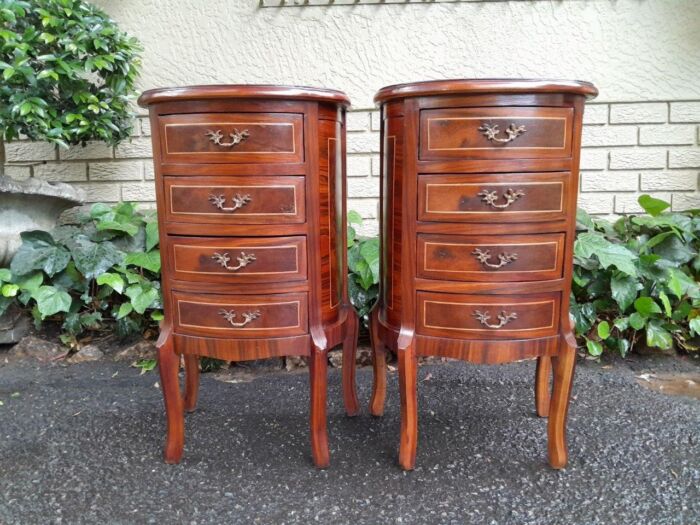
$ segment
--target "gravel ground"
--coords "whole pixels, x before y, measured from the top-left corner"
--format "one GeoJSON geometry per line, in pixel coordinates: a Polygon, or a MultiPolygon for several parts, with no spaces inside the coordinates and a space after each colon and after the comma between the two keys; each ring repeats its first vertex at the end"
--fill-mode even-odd
{"type": "MultiPolygon", "coordinates": [[[[198,411],[188,416],[185,455],[180,466],[165,465],[161,460],[164,418],[157,373],[144,374],[123,364],[103,362],[66,366],[11,361],[0,369],[0,524],[67,523],[342,523],[629,524],[696,524],[700,522],[700,401],[685,397],[670,397],[639,387],[634,376],[648,371],[699,371],[695,365],[676,359],[646,359],[604,366],[585,362],[578,367],[569,421],[570,466],[555,472],[546,465],[546,421],[535,416],[532,390],[534,362],[489,367],[455,363],[423,366],[419,371],[420,436],[416,471],[404,474],[396,465],[399,407],[395,373],[390,375],[386,416],[374,419],[365,411],[356,419],[343,415],[338,370],[330,371],[329,402],[331,468],[323,472],[312,468],[307,431],[307,377],[305,373],[263,375],[250,382],[226,383],[204,374],[198,411]]],[[[358,370],[360,396],[366,406],[371,386],[371,370],[358,370]]]]}

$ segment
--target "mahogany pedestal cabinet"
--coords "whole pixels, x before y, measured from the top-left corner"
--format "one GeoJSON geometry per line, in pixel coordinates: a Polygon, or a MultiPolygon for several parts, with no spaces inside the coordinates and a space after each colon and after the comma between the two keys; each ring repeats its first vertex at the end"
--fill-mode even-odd
{"type": "Polygon", "coordinates": [[[565,425],[575,363],[575,344],[569,312],[582,116],[585,100],[598,94],[595,86],[584,82],[516,80],[456,80],[397,85],[381,89],[374,99],[381,107],[381,293],[371,321],[375,377],[370,410],[375,416],[383,413],[386,386],[385,351],[388,346],[398,354],[401,409],[400,465],[407,470],[414,468],[417,442],[417,357],[430,355],[454,358],[480,363],[499,363],[537,357],[535,392],[537,414],[548,419],[549,462],[556,469],[567,464],[565,425]],[[551,402],[549,380],[553,369],[551,402]]]}
{"type": "Polygon", "coordinates": [[[309,357],[311,438],[313,461],[318,468],[329,464],[326,412],[327,349],[343,344],[343,393],[347,414],[356,415],[359,409],[355,391],[354,364],[358,319],[348,300],[346,275],[345,190],[345,111],[350,102],[343,93],[331,90],[276,86],[231,86],[200,86],[146,91],[138,103],[150,109],[162,266],[162,287],[165,316],[157,346],[160,372],[167,417],[166,463],[180,462],[184,441],[184,412],[195,408],[199,383],[199,355],[235,361],[285,356],[309,357]],[[183,397],[178,378],[180,355],[184,355],[186,380],[183,397]]]}

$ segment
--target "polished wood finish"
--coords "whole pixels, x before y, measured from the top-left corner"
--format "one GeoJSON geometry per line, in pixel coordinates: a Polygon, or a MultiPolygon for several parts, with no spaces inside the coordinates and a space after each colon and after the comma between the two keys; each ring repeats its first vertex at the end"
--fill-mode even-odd
{"type": "Polygon", "coordinates": [[[343,345],[343,393],[347,414],[358,414],[354,369],[358,319],[348,299],[347,287],[345,177],[345,110],[349,103],[345,94],[330,90],[277,86],[198,86],[148,91],[138,101],[150,110],[161,248],[164,315],[159,343],[159,358],[168,426],[165,460],[174,464],[181,459],[184,441],[183,411],[195,410],[199,383],[199,355],[235,361],[294,355],[309,357],[311,442],[313,462],[321,469],[329,465],[326,407],[327,350],[343,345]],[[186,377],[183,397],[178,382],[179,354],[184,355],[186,377]]]}
{"type": "Polygon", "coordinates": [[[379,304],[370,317],[375,379],[370,406],[371,414],[382,415],[384,408],[386,377],[384,357],[387,347],[398,353],[401,412],[400,465],[407,470],[414,468],[417,443],[417,404],[416,357],[439,356],[491,364],[537,358],[535,393],[537,414],[549,417],[548,428],[550,465],[561,469],[567,462],[565,427],[576,353],[569,313],[582,117],[585,100],[598,94],[594,86],[583,82],[516,80],[455,80],[384,87],[374,98],[381,105],[381,280],[379,304]],[[550,397],[549,378],[553,378],[550,397]]]}

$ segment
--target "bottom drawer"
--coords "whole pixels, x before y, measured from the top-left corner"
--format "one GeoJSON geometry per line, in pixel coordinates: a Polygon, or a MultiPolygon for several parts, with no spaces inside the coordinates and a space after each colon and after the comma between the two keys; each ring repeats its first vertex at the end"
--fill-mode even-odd
{"type": "Polygon", "coordinates": [[[307,333],[308,320],[307,293],[297,293],[266,295],[229,295],[197,294],[173,291],[174,319],[175,333],[221,337],[257,338],[301,335],[307,333]]]}
{"type": "Polygon", "coordinates": [[[417,292],[417,332],[424,335],[471,339],[489,339],[493,338],[514,339],[543,337],[558,334],[561,294],[557,292],[521,295],[478,295],[417,292]]]}

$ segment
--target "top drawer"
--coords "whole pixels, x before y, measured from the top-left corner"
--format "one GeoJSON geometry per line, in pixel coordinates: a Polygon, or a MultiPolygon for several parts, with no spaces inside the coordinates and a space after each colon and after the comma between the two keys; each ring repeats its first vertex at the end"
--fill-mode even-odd
{"type": "Polygon", "coordinates": [[[571,145],[573,114],[573,108],[547,107],[478,107],[423,110],[420,114],[420,160],[476,159],[522,159],[545,158],[569,158],[571,154],[571,145]]]}
{"type": "Polygon", "coordinates": [[[303,115],[290,113],[198,113],[161,116],[159,120],[163,163],[296,163],[303,162],[303,115]]]}

